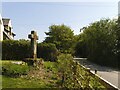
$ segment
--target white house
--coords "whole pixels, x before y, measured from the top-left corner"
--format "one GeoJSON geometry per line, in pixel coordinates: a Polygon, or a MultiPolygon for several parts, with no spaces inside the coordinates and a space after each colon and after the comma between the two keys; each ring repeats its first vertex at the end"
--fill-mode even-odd
{"type": "Polygon", "coordinates": [[[7,18],[2,18],[1,14],[0,17],[0,41],[8,39],[14,39],[15,34],[12,32],[12,27],[11,20],[7,18]]]}
{"type": "Polygon", "coordinates": [[[14,39],[15,34],[12,32],[12,28],[13,28],[11,24],[11,20],[7,18],[2,18],[3,23],[4,27],[3,36],[3,40],[8,39],[14,39]]]}
{"type": "Polygon", "coordinates": [[[3,39],[3,35],[4,27],[2,19],[2,16],[0,14],[0,41],[4,40],[3,39]]]}

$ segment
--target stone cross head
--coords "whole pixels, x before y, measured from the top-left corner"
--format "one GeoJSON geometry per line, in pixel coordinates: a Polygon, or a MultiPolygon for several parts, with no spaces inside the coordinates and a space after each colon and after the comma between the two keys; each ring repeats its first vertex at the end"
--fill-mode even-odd
{"type": "Polygon", "coordinates": [[[34,59],[35,61],[37,58],[37,43],[38,37],[36,32],[35,31],[31,31],[31,34],[27,35],[29,36],[27,37],[31,39],[31,46],[30,57],[34,59]]]}
{"type": "Polygon", "coordinates": [[[28,35],[28,38],[38,40],[38,37],[36,32],[35,31],[31,31],[31,34],[28,35]]]}

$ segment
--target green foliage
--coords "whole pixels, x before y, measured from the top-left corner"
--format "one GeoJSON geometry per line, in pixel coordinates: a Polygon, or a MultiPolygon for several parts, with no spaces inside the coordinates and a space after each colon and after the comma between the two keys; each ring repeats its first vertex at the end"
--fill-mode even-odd
{"type": "Polygon", "coordinates": [[[44,67],[50,69],[54,68],[55,64],[55,62],[54,62],[46,61],[48,62],[44,62],[44,67]]]}
{"type": "Polygon", "coordinates": [[[72,48],[74,44],[74,34],[72,30],[71,31],[70,27],[66,26],[64,24],[60,25],[53,25],[49,27],[49,32],[44,33],[49,36],[47,37],[46,38],[44,42],[50,43],[54,43],[56,46],[59,51],[60,49],[60,52],[67,53],[71,53],[72,52],[72,48]]]}
{"type": "Polygon", "coordinates": [[[87,27],[83,28],[83,30],[84,30],[82,34],[80,34],[80,36],[78,44],[76,46],[76,51],[77,55],[82,56],[87,56],[88,60],[93,61],[102,65],[116,66],[117,61],[116,56],[116,29],[115,30],[116,26],[116,20],[104,19],[101,20],[93,23],[87,27]],[[78,51],[77,49],[78,47],[78,51]],[[113,62],[114,60],[114,64],[113,62]]]}
{"type": "MultiPolygon", "coordinates": [[[[88,56],[87,47],[86,43],[80,38],[80,39],[77,43],[74,49],[75,49],[75,56],[80,57],[87,57],[88,56]]],[[[80,36],[81,36],[81,35],[80,34],[80,36]]]]}
{"type": "Polygon", "coordinates": [[[5,60],[19,60],[29,56],[29,54],[30,46],[29,48],[30,44],[29,41],[25,40],[4,40],[2,43],[2,49],[3,47],[2,52],[2,59],[5,60]]]}
{"type": "Polygon", "coordinates": [[[105,90],[105,87],[100,83],[99,82],[97,78],[91,76],[88,70],[79,65],[77,62],[73,61],[73,57],[69,54],[60,54],[62,55],[58,56],[58,63],[57,61],[58,65],[58,72],[61,73],[61,81],[59,81],[59,85],[62,87],[67,88],[78,88],[83,90],[88,89],[97,89],[101,88],[100,89],[104,88],[105,90]]]}
{"type": "Polygon", "coordinates": [[[22,75],[26,75],[28,73],[29,69],[30,68],[26,65],[20,65],[14,64],[10,62],[6,63],[5,62],[2,66],[2,74],[6,76],[15,77],[21,76],[22,75]]]}
{"type": "Polygon", "coordinates": [[[3,62],[3,66],[8,70],[10,70],[6,72],[10,74],[4,74],[2,77],[2,87],[5,88],[70,88],[68,89],[75,88],[79,89],[78,88],[82,90],[89,89],[101,89],[105,88],[97,79],[97,78],[90,76],[89,72],[78,64],[72,60],[72,56],[69,54],[63,54],[59,56],[58,57],[58,62],[48,62],[48,61],[43,63],[44,65],[44,67],[39,69],[32,67],[28,69],[24,67],[25,70],[23,70],[23,66],[21,65],[16,65],[9,62],[11,61],[4,62],[6,61],[1,61],[3,62]],[[23,75],[23,74],[27,74],[23,72],[26,71],[28,72],[27,75],[23,75]],[[17,77],[20,72],[21,77],[18,77],[17,77]],[[14,74],[15,73],[12,73],[17,71],[18,73],[14,74]],[[61,66],[61,65],[65,65],[66,66],[61,66]],[[18,78],[12,78],[15,77],[16,77],[18,78]],[[28,71],[29,69],[29,73],[28,71]],[[17,74],[17,76],[15,75],[17,74]]]}
{"type": "MultiPolygon", "coordinates": [[[[45,65],[43,65],[44,67],[37,68],[35,67],[29,67],[29,72],[28,72],[26,76],[26,74],[19,77],[13,75],[13,74],[10,76],[6,75],[2,75],[2,88],[29,88],[27,89],[32,88],[36,88],[40,89],[41,88],[45,88],[45,90],[46,90],[47,87],[48,89],[52,87],[52,88],[55,87],[56,87],[55,84],[57,80],[57,74],[55,73],[57,69],[55,64],[57,62],[47,62],[49,61],[42,63],[45,65]],[[49,66],[49,70],[48,68],[49,66]]],[[[9,64],[14,65],[9,62],[14,62],[12,61],[2,61],[3,66],[4,65],[7,64],[5,65],[9,64]]],[[[14,67],[19,67],[21,70],[20,65],[18,65],[14,67]]]]}
{"type": "Polygon", "coordinates": [[[9,88],[11,90],[16,90],[16,88],[21,89],[25,88],[25,90],[29,90],[33,88],[34,90],[38,89],[37,90],[40,88],[44,88],[42,87],[47,88],[48,88],[47,84],[43,81],[41,80],[37,80],[31,79],[29,80],[24,78],[18,77],[19,78],[14,78],[3,76],[2,77],[2,90],[5,90],[9,88]]]}
{"type": "Polygon", "coordinates": [[[58,69],[59,67],[60,72],[65,73],[68,69],[69,71],[68,67],[69,68],[73,59],[73,57],[69,54],[62,54],[58,56],[58,61],[57,59],[58,65],[58,69]]]}
{"type": "Polygon", "coordinates": [[[48,72],[48,70],[53,72],[56,73],[57,73],[57,69],[58,71],[57,67],[57,63],[56,62],[52,62],[49,61],[45,62],[44,63],[44,68],[47,69],[48,72]]]}
{"type": "MultiPolygon", "coordinates": [[[[30,41],[21,39],[22,40],[4,40],[2,43],[2,49],[3,47],[2,54],[2,59],[5,60],[23,60],[25,58],[30,58],[30,51],[31,53],[30,48],[30,41]]],[[[50,43],[38,43],[37,50],[37,54],[38,58],[43,58],[45,60],[55,61],[57,57],[58,52],[56,46],[54,44],[50,43]]]]}
{"type": "Polygon", "coordinates": [[[120,17],[119,15],[117,22],[116,30],[117,40],[116,52],[117,54],[118,66],[120,70],[120,59],[119,61],[120,57],[120,17]]]}
{"type": "Polygon", "coordinates": [[[38,58],[43,58],[44,60],[51,61],[56,61],[58,53],[57,49],[55,45],[56,44],[48,43],[39,43],[38,46],[37,50],[38,49],[37,53],[38,51],[37,55],[38,53],[37,57],[38,55],[38,58]]]}

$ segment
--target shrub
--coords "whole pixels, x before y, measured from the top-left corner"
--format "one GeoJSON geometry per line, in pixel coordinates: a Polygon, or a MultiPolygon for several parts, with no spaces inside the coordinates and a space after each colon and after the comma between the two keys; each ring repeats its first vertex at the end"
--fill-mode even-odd
{"type": "Polygon", "coordinates": [[[29,56],[30,46],[30,42],[26,40],[4,40],[2,43],[2,49],[3,47],[2,52],[2,59],[5,60],[19,60],[29,56]]]}
{"type": "Polygon", "coordinates": [[[62,54],[58,56],[58,68],[60,75],[61,73],[60,79],[61,77],[61,80],[57,82],[61,87],[66,88],[79,88],[81,90],[89,89],[90,90],[94,89],[105,88],[102,84],[103,83],[100,83],[98,79],[96,79],[98,78],[94,76],[90,76],[92,75],[90,74],[88,69],[82,67],[79,63],[74,61],[72,56],[69,54],[62,54]]]}
{"type": "Polygon", "coordinates": [[[48,43],[39,43],[38,46],[37,51],[38,49],[37,53],[38,52],[37,54],[38,58],[43,58],[44,60],[51,61],[56,61],[58,53],[58,51],[55,45],[56,44],[48,43]]]}
{"type": "MultiPolygon", "coordinates": [[[[30,58],[30,41],[26,40],[22,40],[24,39],[20,40],[4,40],[2,43],[2,49],[3,47],[2,54],[2,59],[5,60],[23,60],[25,58],[30,58]]],[[[51,61],[55,61],[57,58],[58,51],[55,45],[56,44],[48,43],[38,43],[37,50],[37,54],[38,58],[44,58],[42,59],[49,61],[47,60],[51,61]]]]}

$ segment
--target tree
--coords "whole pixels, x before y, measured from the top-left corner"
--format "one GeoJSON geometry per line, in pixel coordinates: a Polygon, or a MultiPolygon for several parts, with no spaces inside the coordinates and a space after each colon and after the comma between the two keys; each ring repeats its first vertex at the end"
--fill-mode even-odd
{"type": "Polygon", "coordinates": [[[49,32],[45,32],[45,33],[48,37],[47,36],[44,42],[48,43],[52,43],[56,45],[57,49],[61,52],[66,53],[71,53],[72,52],[72,48],[74,43],[74,34],[72,30],[71,31],[70,27],[67,26],[63,24],[61,25],[53,25],[49,27],[49,32]]]}
{"type": "Polygon", "coordinates": [[[77,36],[77,42],[74,49],[75,49],[75,53],[74,51],[75,55],[75,56],[80,57],[87,57],[88,55],[87,50],[87,46],[84,40],[83,39],[83,34],[81,34],[77,36]]]}
{"type": "Polygon", "coordinates": [[[79,49],[83,52],[82,53],[85,51],[86,51],[88,59],[89,60],[93,61],[102,65],[107,64],[105,65],[110,65],[114,66],[113,64],[113,60],[115,64],[116,60],[116,52],[115,54],[116,50],[115,51],[116,47],[116,35],[115,30],[116,24],[116,20],[104,19],[101,20],[96,22],[95,22],[91,24],[87,27],[85,27],[82,34],[81,33],[81,37],[80,39],[77,47],[85,48],[83,50],[79,49]],[[85,45],[82,45],[83,44],[85,45]]]}
{"type": "Polygon", "coordinates": [[[119,61],[120,57],[120,16],[119,16],[117,21],[116,30],[117,39],[117,43],[116,46],[117,44],[116,51],[117,55],[118,67],[120,70],[120,64],[119,66],[120,62],[120,59],[119,61]]]}

